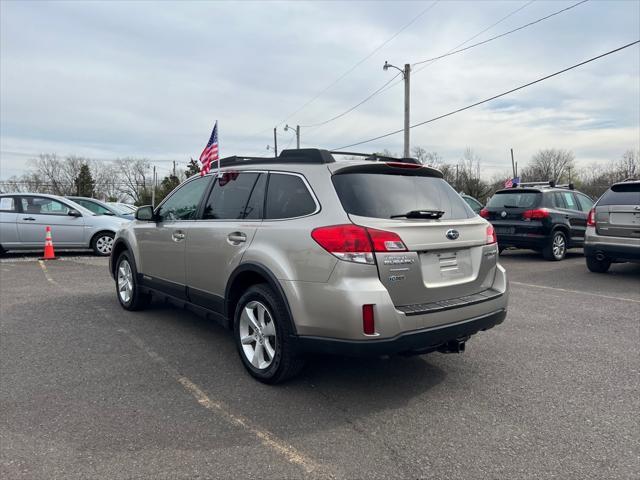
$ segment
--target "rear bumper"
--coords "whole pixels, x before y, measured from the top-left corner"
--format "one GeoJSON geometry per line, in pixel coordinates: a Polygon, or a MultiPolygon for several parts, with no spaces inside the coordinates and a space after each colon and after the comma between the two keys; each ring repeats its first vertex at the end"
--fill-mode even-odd
{"type": "Polygon", "coordinates": [[[584,246],[584,252],[585,256],[595,256],[599,254],[603,254],[606,257],[613,260],[621,260],[640,261],[640,246],[636,247],[632,246],[616,245],[601,243],[603,244],[595,243],[597,244],[589,244],[584,246]]]}
{"type": "Polygon", "coordinates": [[[522,234],[503,235],[497,234],[497,240],[500,247],[511,246],[521,248],[530,248],[534,249],[543,248],[549,242],[549,238],[546,234],[540,233],[526,233],[522,234]]]}
{"type": "Polygon", "coordinates": [[[342,355],[349,356],[375,356],[399,354],[412,354],[425,353],[436,350],[448,342],[454,340],[464,340],[480,331],[487,330],[503,322],[507,312],[505,308],[490,313],[455,323],[401,334],[392,338],[361,340],[348,340],[308,336],[300,336],[296,339],[299,352],[342,355]]]}

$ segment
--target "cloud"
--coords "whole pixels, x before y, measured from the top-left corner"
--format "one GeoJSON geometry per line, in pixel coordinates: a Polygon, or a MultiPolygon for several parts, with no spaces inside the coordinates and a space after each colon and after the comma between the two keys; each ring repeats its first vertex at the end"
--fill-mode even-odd
{"type": "MultiPolygon", "coordinates": [[[[272,141],[272,128],[285,118],[289,124],[316,123],[346,110],[391,78],[394,73],[381,71],[385,59],[399,66],[446,52],[525,3],[509,2],[440,2],[354,71],[297,114],[286,118],[412,19],[429,3],[405,2],[0,2],[0,178],[21,173],[30,154],[46,151],[106,158],[137,156],[185,162],[200,152],[215,119],[219,119],[222,154],[266,154],[265,146],[272,141]]],[[[509,148],[514,147],[522,163],[540,148],[557,147],[574,149],[579,163],[613,161],[629,148],[640,148],[640,57],[637,46],[496,101],[411,131],[412,144],[439,151],[448,161],[455,161],[467,146],[474,148],[485,161],[487,176],[509,167],[509,148]]],[[[422,121],[482,99],[640,38],[640,3],[612,2],[589,2],[545,22],[473,50],[438,61],[412,76],[412,122],[422,121]]],[[[336,147],[402,128],[402,87],[398,85],[377,96],[350,114],[321,128],[302,130],[302,146],[336,147]]],[[[535,2],[475,40],[481,40],[572,4],[564,2],[535,2]]],[[[402,134],[358,147],[364,150],[402,150],[402,134]]],[[[279,145],[290,143],[289,133],[280,132],[279,145]]]]}

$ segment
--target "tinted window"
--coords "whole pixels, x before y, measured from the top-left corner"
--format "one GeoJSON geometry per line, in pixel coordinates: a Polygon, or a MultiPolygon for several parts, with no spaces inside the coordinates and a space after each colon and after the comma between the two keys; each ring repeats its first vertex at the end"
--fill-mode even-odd
{"type": "Polygon", "coordinates": [[[473,211],[477,213],[478,212],[482,209],[482,205],[477,201],[470,197],[465,197],[467,196],[463,197],[463,198],[472,209],[473,211]]]}
{"type": "Polygon", "coordinates": [[[296,175],[276,174],[270,174],[267,191],[266,210],[265,218],[270,219],[294,218],[311,214],[316,210],[316,205],[310,193],[302,179],[296,175]]]}
{"type": "Polygon", "coordinates": [[[194,180],[189,181],[183,185],[166,200],[159,209],[158,216],[161,221],[174,220],[187,220],[195,218],[200,201],[206,187],[211,177],[201,177],[194,180]]]}
{"type": "Polygon", "coordinates": [[[96,203],[85,200],[77,199],[73,199],[74,202],[79,204],[94,213],[100,215],[109,214],[113,214],[108,209],[96,203]]]}
{"type": "Polygon", "coordinates": [[[70,208],[58,201],[52,199],[41,197],[22,197],[21,200],[23,212],[33,214],[67,215],[70,209],[70,208]]]}
{"type": "Polygon", "coordinates": [[[584,212],[588,212],[593,206],[594,202],[588,197],[585,195],[580,194],[576,193],[576,196],[580,205],[580,209],[584,212]]]}
{"type": "Polygon", "coordinates": [[[640,205],[640,183],[628,183],[616,185],[603,194],[597,205],[640,205]]]}
{"type": "Polygon", "coordinates": [[[4,197],[0,198],[0,211],[15,211],[15,199],[12,197],[4,197]]]}
{"type": "Polygon", "coordinates": [[[559,192],[554,192],[553,195],[554,202],[554,206],[557,208],[566,209],[567,207],[566,203],[565,203],[563,195],[559,192]]]}
{"type": "Polygon", "coordinates": [[[264,199],[264,191],[267,175],[254,173],[225,172],[222,177],[217,179],[207,201],[203,215],[203,219],[260,219],[262,215],[262,207],[264,199]]]}
{"type": "Polygon", "coordinates": [[[578,207],[575,199],[572,192],[561,192],[568,209],[573,210],[579,210],[579,207],[578,207]]]}
{"type": "Polygon", "coordinates": [[[350,214],[361,216],[377,218],[389,218],[394,215],[400,215],[417,210],[436,210],[445,212],[441,218],[445,219],[458,218],[473,218],[474,213],[463,199],[443,179],[435,177],[365,173],[335,174],[332,180],[345,211],[350,214]]]}
{"type": "Polygon", "coordinates": [[[503,191],[505,192],[498,191],[488,202],[486,207],[503,208],[534,208],[538,206],[541,200],[542,194],[536,191],[503,191]]]}

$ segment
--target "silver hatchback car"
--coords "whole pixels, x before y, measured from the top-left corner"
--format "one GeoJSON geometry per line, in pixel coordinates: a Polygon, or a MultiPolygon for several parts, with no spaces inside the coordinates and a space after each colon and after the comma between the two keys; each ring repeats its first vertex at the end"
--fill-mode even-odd
{"type": "Polygon", "coordinates": [[[139,207],[135,220],[117,233],[109,267],[116,282],[117,299],[126,310],[145,308],[153,295],[204,309],[232,330],[239,354],[249,374],[266,383],[278,383],[300,371],[307,353],[358,355],[420,354],[434,351],[461,352],[470,336],[501,323],[506,316],[508,287],[504,268],[499,263],[494,227],[473,212],[461,197],[444,181],[440,172],[410,159],[394,159],[368,155],[362,159],[337,161],[338,153],[314,149],[284,150],[278,158],[231,157],[221,160],[221,172],[192,177],[173,191],[157,208],[139,207]]]}

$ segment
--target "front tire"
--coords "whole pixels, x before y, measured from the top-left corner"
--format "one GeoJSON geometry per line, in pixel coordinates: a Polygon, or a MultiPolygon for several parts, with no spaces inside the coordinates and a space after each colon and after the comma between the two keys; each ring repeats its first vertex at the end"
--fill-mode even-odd
{"type": "Polygon", "coordinates": [[[109,256],[112,250],[115,236],[112,232],[100,232],[94,236],[91,242],[91,246],[96,256],[109,256]]]}
{"type": "Polygon", "coordinates": [[[591,272],[598,273],[606,273],[609,269],[611,264],[611,260],[606,258],[602,260],[598,260],[593,256],[586,256],[586,263],[587,267],[591,272]]]}
{"type": "Polygon", "coordinates": [[[552,236],[548,244],[542,251],[544,258],[551,261],[560,261],[564,259],[566,255],[567,247],[567,240],[566,235],[560,230],[553,232],[552,236]]]}
{"type": "Polygon", "coordinates": [[[142,310],[148,306],[151,300],[151,296],[147,293],[141,293],[137,278],[137,271],[131,255],[128,251],[121,253],[117,260],[115,273],[117,298],[123,308],[130,311],[142,310]]]}
{"type": "Polygon", "coordinates": [[[238,352],[245,367],[252,376],[263,383],[272,384],[280,383],[296,375],[304,365],[304,361],[296,355],[292,339],[292,333],[291,320],[283,300],[268,285],[260,284],[251,287],[244,293],[238,302],[234,317],[234,337],[238,352]]]}

